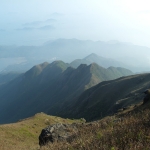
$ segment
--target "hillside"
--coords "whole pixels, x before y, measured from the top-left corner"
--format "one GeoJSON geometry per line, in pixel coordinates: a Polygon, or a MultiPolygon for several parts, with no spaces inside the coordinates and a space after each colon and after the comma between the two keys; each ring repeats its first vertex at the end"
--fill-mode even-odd
{"type": "Polygon", "coordinates": [[[0,88],[1,93],[0,94],[0,119],[1,117],[0,123],[7,123],[16,121],[21,118],[25,118],[31,116],[36,113],[41,111],[49,114],[56,115],[62,110],[64,105],[68,103],[72,104],[72,103],[82,92],[91,87],[103,81],[114,79],[124,75],[128,73],[129,76],[132,72],[126,69],[118,70],[118,68],[113,68],[113,72],[111,69],[106,69],[101,67],[94,63],[88,66],[86,65],[81,65],[76,69],[69,67],[69,65],[61,61],[56,61],[50,64],[46,63],[41,64],[35,66],[21,76],[10,82],[10,83],[6,84],[0,88]]]}
{"type": "Polygon", "coordinates": [[[103,149],[108,150],[125,149],[138,150],[145,149],[149,149],[150,127],[149,129],[150,106],[150,102],[145,103],[143,106],[140,102],[135,108],[133,104],[129,109],[128,109],[121,112],[113,116],[108,116],[100,120],[96,120],[96,121],[83,124],[79,124],[78,128],[78,132],[74,140],[70,142],[59,142],[49,143],[45,146],[39,147],[38,142],[38,137],[42,129],[49,125],[57,123],[74,123],[72,122],[80,123],[80,120],[73,120],[65,119],[54,116],[49,116],[43,113],[39,113],[31,117],[12,124],[0,125],[0,133],[2,138],[0,138],[0,147],[4,150],[10,150],[8,149],[17,150],[48,150],[46,149],[52,150],[81,149],[79,150],[103,149]]]}
{"type": "Polygon", "coordinates": [[[11,81],[12,80],[18,77],[21,73],[15,72],[11,72],[7,73],[1,73],[0,76],[0,85],[4,84],[11,81]]]}
{"type": "Polygon", "coordinates": [[[143,92],[146,89],[150,88],[150,74],[137,74],[139,75],[134,75],[120,78],[115,80],[107,81],[102,82],[95,86],[87,90],[80,95],[79,98],[75,99],[71,104],[69,103],[62,107],[65,109],[58,113],[62,116],[74,118],[78,118],[83,117],[87,120],[89,121],[98,119],[104,117],[108,115],[111,115],[115,113],[120,109],[130,106],[131,104],[135,104],[134,105],[138,103],[142,100],[144,95],[143,92]],[[65,110],[69,110],[69,114],[67,111],[67,114],[65,110]]]}
{"type": "Polygon", "coordinates": [[[59,143],[50,144],[46,146],[41,148],[41,150],[46,150],[47,148],[50,150],[60,149],[58,150],[72,149],[89,150],[93,149],[98,150],[96,149],[115,150],[136,150],[149,149],[150,145],[149,143],[150,135],[149,121],[150,113],[150,102],[148,102],[148,103],[144,105],[138,104],[136,108],[132,106],[132,109],[123,112],[115,115],[113,116],[108,116],[104,118],[101,120],[97,120],[93,122],[87,123],[79,128],[79,133],[75,140],[73,142],[69,143],[64,142],[57,144],[59,143]]]}
{"type": "MultiPolygon", "coordinates": [[[[1,114],[1,118],[0,122],[3,122],[3,120],[10,122],[13,120],[14,114],[18,115],[19,116],[16,121],[22,118],[25,118],[34,115],[36,107],[32,107],[38,105],[38,101],[36,101],[36,99],[42,92],[43,91],[48,88],[49,84],[53,87],[53,84],[57,78],[68,66],[68,65],[63,62],[59,61],[50,64],[46,63],[41,64],[35,66],[25,73],[21,75],[21,76],[2,86],[0,88],[1,91],[0,96],[1,109],[0,110],[1,114]],[[25,110],[23,114],[21,114],[21,110],[25,110]],[[8,113],[7,109],[8,110],[10,111],[8,113]],[[29,113],[31,114],[29,116],[28,112],[29,113]],[[16,113],[19,112],[20,110],[20,113],[16,113]],[[29,104],[33,103],[32,104],[32,105],[29,104]]],[[[37,112],[41,112],[41,109],[36,111],[37,112]]],[[[42,101],[40,98],[37,100],[42,101]]]]}
{"type": "Polygon", "coordinates": [[[35,114],[33,117],[27,118],[16,123],[10,124],[0,125],[0,132],[1,136],[0,141],[0,149],[5,150],[10,150],[8,149],[17,150],[35,150],[39,149],[39,147],[38,142],[39,144],[38,138],[42,129],[49,125],[57,123],[68,123],[79,122],[79,120],[75,120],[65,119],[58,117],[54,116],[50,116],[43,113],[37,113],[39,114],[35,114]]]}

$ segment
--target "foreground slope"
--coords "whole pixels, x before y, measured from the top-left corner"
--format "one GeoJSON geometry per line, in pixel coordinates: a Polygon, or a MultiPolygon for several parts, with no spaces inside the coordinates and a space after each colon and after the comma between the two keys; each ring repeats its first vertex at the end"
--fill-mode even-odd
{"type": "Polygon", "coordinates": [[[41,150],[46,150],[47,148],[50,150],[58,150],[56,149],[63,150],[67,149],[94,150],[99,150],[97,149],[104,150],[144,150],[142,149],[148,150],[150,146],[149,139],[150,141],[150,126],[149,122],[150,114],[150,102],[149,102],[144,105],[140,104],[138,104],[136,108],[132,106],[132,109],[126,111],[118,114],[114,116],[110,116],[106,117],[103,119],[88,123],[83,126],[82,125],[79,129],[79,133],[75,140],[73,142],[69,143],[64,142],[57,144],[59,143],[50,144],[47,146],[41,148],[41,150]]]}
{"type": "Polygon", "coordinates": [[[49,125],[57,123],[69,123],[78,122],[78,120],[73,120],[65,119],[58,117],[54,116],[50,116],[43,113],[38,113],[32,117],[22,120],[19,121],[19,122],[11,124],[0,125],[0,136],[1,134],[0,143],[0,149],[5,150],[10,150],[8,149],[17,150],[35,150],[39,149],[38,140],[38,138],[42,129],[49,125]]]}
{"type": "Polygon", "coordinates": [[[29,117],[38,112],[45,112],[51,114],[56,115],[62,110],[64,105],[67,103],[71,104],[73,100],[77,98],[82,92],[91,87],[99,83],[100,82],[117,78],[126,74],[127,75],[132,74],[132,72],[126,69],[122,69],[120,72],[120,68],[106,69],[101,67],[94,63],[88,66],[86,65],[81,65],[76,69],[69,67],[69,65],[61,61],[56,61],[50,64],[45,63],[35,66],[18,78],[14,80],[0,88],[0,104],[1,102],[0,109],[0,119],[1,117],[0,123],[5,123],[17,121],[18,119],[23,118],[29,117]]]}
{"type": "Polygon", "coordinates": [[[58,117],[54,116],[50,116],[43,113],[39,113],[31,117],[12,124],[0,125],[0,132],[1,136],[0,141],[0,148],[4,150],[10,150],[8,149],[17,150],[48,150],[46,149],[52,150],[81,149],[79,150],[101,149],[110,150],[119,149],[138,150],[145,149],[149,149],[150,145],[149,143],[150,135],[149,121],[150,115],[150,101],[149,101],[143,105],[142,103],[138,103],[136,107],[133,105],[128,109],[117,114],[113,116],[108,116],[100,120],[83,124],[79,124],[78,128],[78,132],[75,137],[73,141],[68,142],[64,141],[65,142],[61,142],[47,143],[49,144],[40,148],[38,144],[38,137],[42,129],[49,125],[59,123],[67,124],[70,123],[80,123],[80,120],[73,120],[65,119],[58,117]]]}
{"type": "Polygon", "coordinates": [[[127,150],[134,150],[149,149],[150,145],[149,143],[150,137],[149,119],[150,117],[150,101],[144,104],[140,103],[135,107],[131,105],[131,108],[124,111],[113,116],[108,116],[102,119],[103,120],[99,120],[92,122],[83,124],[77,127],[79,131],[74,140],[69,143],[65,142],[67,141],[61,142],[50,143],[47,145],[39,148],[38,143],[38,137],[42,129],[46,126],[55,123],[68,123],[79,122],[78,120],[74,120],[64,119],[54,116],[49,116],[43,113],[36,114],[35,116],[21,121],[13,124],[1,125],[0,128],[0,133],[2,138],[0,138],[0,147],[4,150],[10,150],[8,149],[17,150],[47,150],[47,149],[52,150],[57,150],[76,149],[85,150],[98,149],[113,150],[117,149],[122,150],[122,149],[127,150]]]}
{"type": "MultiPolygon", "coordinates": [[[[48,125],[55,123],[67,123],[80,122],[77,120],[73,120],[58,118],[60,117],[49,116],[43,113],[36,114],[35,116],[27,119],[21,120],[17,123],[4,125],[0,125],[0,133],[2,138],[0,138],[0,148],[6,150],[10,149],[15,150],[47,150],[47,149],[52,150],[64,150],[69,149],[69,150],[73,149],[88,150],[95,149],[116,150],[114,149],[134,150],[149,149],[150,145],[149,143],[150,137],[150,126],[149,122],[150,114],[150,99],[143,104],[142,102],[136,105],[132,105],[127,109],[112,116],[108,116],[102,119],[103,120],[98,120],[91,122],[83,124],[79,124],[78,128],[78,132],[73,141],[67,142],[66,141],[62,142],[49,143],[48,145],[39,148],[38,143],[38,137],[40,133],[41,129],[48,125]]],[[[142,94],[140,102],[145,97],[142,94]]],[[[146,75],[145,78],[146,80],[146,75]]]]}
{"type": "Polygon", "coordinates": [[[100,118],[116,113],[118,110],[128,106],[131,104],[136,104],[141,101],[143,96],[143,92],[146,89],[150,88],[150,74],[137,74],[139,75],[134,75],[120,78],[115,80],[107,81],[102,82],[95,86],[87,90],[80,95],[80,97],[75,100],[70,104],[69,103],[64,106],[64,110],[60,111],[61,116],[72,117],[78,117],[76,118],[84,117],[88,120],[94,120],[100,118]],[[67,111],[67,114],[65,110],[69,110],[69,114],[67,111]]]}

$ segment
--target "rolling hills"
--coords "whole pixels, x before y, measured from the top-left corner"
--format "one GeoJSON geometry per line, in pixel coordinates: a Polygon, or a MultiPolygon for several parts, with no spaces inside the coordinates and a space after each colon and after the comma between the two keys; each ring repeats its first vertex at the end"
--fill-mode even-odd
{"type": "Polygon", "coordinates": [[[72,117],[78,118],[82,117],[86,117],[84,118],[89,121],[94,120],[105,117],[105,116],[110,115],[111,115],[124,108],[125,109],[131,105],[135,105],[141,101],[143,100],[144,94],[145,89],[149,89],[150,87],[150,74],[146,73],[148,74],[140,74],[124,77],[109,81],[105,81],[100,83],[93,87],[92,87],[84,92],[75,100],[70,104],[63,106],[64,110],[60,111],[61,116],[72,117]],[[65,110],[69,110],[69,114],[67,111],[67,114],[65,110]]]}
{"type": "Polygon", "coordinates": [[[5,123],[14,122],[22,118],[25,118],[33,115],[38,112],[45,112],[54,115],[56,115],[64,108],[62,107],[68,103],[72,104],[73,101],[84,91],[100,82],[117,78],[121,76],[127,75],[131,75],[133,73],[127,69],[121,68],[115,68],[113,67],[106,69],[94,63],[90,65],[81,64],[77,69],[68,66],[70,65],[61,61],[55,61],[50,64],[45,62],[39,65],[34,66],[28,71],[17,78],[6,84],[0,87],[0,119],[0,123],[5,123]]]}

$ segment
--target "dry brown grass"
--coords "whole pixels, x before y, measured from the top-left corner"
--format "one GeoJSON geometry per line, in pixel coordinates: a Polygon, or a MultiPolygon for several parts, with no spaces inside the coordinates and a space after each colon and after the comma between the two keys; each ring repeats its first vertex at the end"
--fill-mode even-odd
{"type": "Polygon", "coordinates": [[[86,126],[81,126],[83,127],[79,128],[79,133],[77,138],[71,143],[58,143],[50,144],[46,146],[41,148],[41,150],[93,150],[99,150],[97,149],[104,150],[150,150],[150,110],[148,109],[141,110],[139,111],[132,111],[127,113],[123,115],[121,119],[118,119],[114,117],[108,117],[100,121],[94,122],[90,124],[86,124],[86,126]]]}
{"type": "Polygon", "coordinates": [[[1,136],[0,141],[0,150],[58,150],[114,150],[150,150],[150,109],[150,105],[140,106],[134,110],[126,111],[126,113],[123,112],[116,116],[110,116],[103,119],[99,121],[96,121],[91,123],[87,123],[78,127],[79,130],[78,135],[71,143],[63,142],[56,142],[52,144],[50,143],[46,146],[40,148],[38,145],[38,136],[42,128],[49,124],[59,122],[69,123],[68,122],[72,123],[74,120],[65,120],[61,118],[48,116],[44,114],[39,114],[34,117],[30,119],[19,122],[17,124],[13,124],[0,126],[0,132],[1,136]],[[48,122],[44,119],[49,119],[49,123],[48,122]],[[36,125],[32,124],[36,121],[36,125]],[[29,133],[26,131],[30,131],[29,133]]]}

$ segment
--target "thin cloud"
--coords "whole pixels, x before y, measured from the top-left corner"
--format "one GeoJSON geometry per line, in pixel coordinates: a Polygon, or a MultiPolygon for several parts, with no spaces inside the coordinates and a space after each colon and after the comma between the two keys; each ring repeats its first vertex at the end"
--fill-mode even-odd
{"type": "Polygon", "coordinates": [[[46,26],[42,26],[38,28],[31,27],[27,27],[15,29],[18,31],[27,31],[40,30],[51,30],[55,29],[55,27],[51,25],[44,25],[46,26]]]}
{"type": "Polygon", "coordinates": [[[55,19],[49,19],[44,22],[51,22],[52,23],[58,21],[55,19]]]}
{"type": "Polygon", "coordinates": [[[7,30],[1,29],[0,28],[0,32],[5,32],[7,30]]]}
{"type": "Polygon", "coordinates": [[[57,20],[55,19],[48,19],[44,21],[36,21],[28,23],[23,24],[23,26],[37,26],[44,25],[44,24],[57,22],[57,20]]]}
{"type": "Polygon", "coordinates": [[[56,28],[51,25],[47,25],[39,28],[37,29],[44,30],[52,30],[56,28]]]}
{"type": "Polygon", "coordinates": [[[56,13],[52,13],[51,16],[55,17],[62,16],[65,14],[54,12],[56,13]]]}
{"type": "Polygon", "coordinates": [[[15,30],[22,31],[30,31],[36,29],[32,27],[25,27],[23,28],[19,28],[15,30]]]}
{"type": "Polygon", "coordinates": [[[39,25],[44,22],[40,21],[35,21],[33,22],[23,24],[23,26],[34,26],[39,25]]]}

